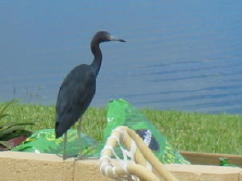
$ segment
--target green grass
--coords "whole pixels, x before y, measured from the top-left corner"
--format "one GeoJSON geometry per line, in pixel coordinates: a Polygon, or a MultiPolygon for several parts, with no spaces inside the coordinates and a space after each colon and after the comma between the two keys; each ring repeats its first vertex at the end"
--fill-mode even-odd
{"type": "Polygon", "coordinates": [[[193,151],[200,152],[220,153],[224,153],[237,154],[242,155],[242,115],[216,114],[189,113],[185,112],[169,111],[155,111],[145,110],[144,112],[149,119],[152,120],[156,127],[167,136],[170,142],[179,150],[193,151]]]}
{"type": "MultiPolygon", "coordinates": [[[[179,150],[194,151],[199,152],[222,153],[237,154],[242,155],[242,115],[218,114],[210,114],[192,113],[173,111],[168,111],[150,110],[146,109],[141,111],[149,118],[159,130],[166,135],[170,143],[179,150]]],[[[35,125],[29,128],[35,130],[54,127],[55,110],[54,106],[46,106],[17,103],[10,106],[6,112],[10,115],[2,120],[5,121],[9,121],[9,120],[21,122],[27,122],[31,121],[35,123],[35,125]]],[[[83,117],[82,130],[89,135],[99,140],[102,138],[102,131],[106,124],[106,110],[103,108],[89,108],[83,117]]]]}

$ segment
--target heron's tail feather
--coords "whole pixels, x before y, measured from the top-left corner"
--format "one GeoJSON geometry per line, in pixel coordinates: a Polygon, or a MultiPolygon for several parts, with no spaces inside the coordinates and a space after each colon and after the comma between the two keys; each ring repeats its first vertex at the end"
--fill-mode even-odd
{"type": "Polygon", "coordinates": [[[64,130],[60,128],[62,127],[60,126],[59,122],[56,122],[55,127],[55,133],[56,139],[60,137],[64,134],[64,130]]]}

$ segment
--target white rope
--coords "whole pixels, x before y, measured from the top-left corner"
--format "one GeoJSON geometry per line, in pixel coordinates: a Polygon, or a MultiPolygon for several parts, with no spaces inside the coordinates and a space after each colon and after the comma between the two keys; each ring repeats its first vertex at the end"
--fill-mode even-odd
{"type": "Polygon", "coordinates": [[[132,140],[131,141],[130,154],[131,159],[134,160],[134,154],[136,153],[137,147],[136,143],[132,140]]]}
{"type": "Polygon", "coordinates": [[[110,160],[110,157],[106,155],[104,155],[100,157],[99,161],[101,162],[105,160],[110,160]]]}
{"type": "Polygon", "coordinates": [[[118,136],[113,134],[109,137],[109,139],[113,139],[116,140],[117,143],[120,144],[120,140],[118,136]]]}
{"type": "MultiPolygon", "coordinates": [[[[110,169],[111,171],[112,169],[112,173],[114,176],[118,176],[116,174],[116,168],[111,166],[110,167],[110,162],[111,158],[108,156],[103,154],[105,150],[110,150],[114,156],[118,161],[120,165],[120,166],[128,175],[128,164],[126,155],[123,152],[123,156],[125,159],[123,160],[117,155],[113,148],[109,145],[105,145],[101,152],[101,156],[100,161],[101,161],[100,170],[104,175],[107,175],[110,169]]],[[[120,139],[116,135],[112,134],[113,135],[109,137],[108,140],[114,139],[118,144],[122,151],[126,149],[123,149],[120,143],[120,139]]],[[[117,129],[118,130],[114,130],[111,132],[117,131],[121,131],[117,129]]]]}
{"type": "Polygon", "coordinates": [[[166,180],[173,181],[178,180],[166,170],[163,166],[154,156],[151,151],[146,146],[150,145],[152,138],[152,134],[149,130],[144,133],[144,138],[145,145],[141,142],[135,134],[135,132],[126,127],[121,126],[117,128],[112,131],[112,135],[108,138],[106,144],[101,152],[100,165],[100,170],[102,174],[111,178],[118,180],[140,181],[140,179],[144,179],[147,181],[159,180],[158,176],[164,177],[166,180]],[[114,149],[116,146],[120,148],[123,158],[121,159],[115,151],[114,149]],[[153,165],[158,175],[157,175],[152,171],[153,165]],[[115,157],[118,162],[113,162],[113,158],[112,160],[111,157],[115,157]],[[123,147],[123,145],[129,148],[129,149],[123,147]],[[148,153],[150,157],[147,156],[147,152],[148,153]],[[136,141],[139,146],[136,145],[136,141]],[[137,153],[138,149],[140,152],[137,153]],[[135,159],[137,155],[137,160],[135,159]]]}
{"type": "MultiPolygon", "coordinates": [[[[100,165],[100,171],[105,175],[107,175],[111,173],[115,177],[117,177],[117,168],[111,164],[111,157],[104,154],[104,153],[106,150],[110,150],[112,154],[117,160],[120,167],[124,170],[128,177],[134,181],[139,181],[141,180],[137,177],[133,175],[130,175],[128,171],[128,165],[130,162],[135,163],[134,158],[134,156],[137,150],[137,146],[135,142],[132,138],[130,141],[131,141],[130,149],[128,150],[123,147],[120,142],[120,137],[126,135],[124,134],[129,134],[121,127],[119,127],[113,130],[111,135],[108,139],[107,142],[109,142],[111,140],[115,140],[122,153],[123,159],[120,158],[115,151],[113,147],[109,145],[105,145],[101,152],[100,165]],[[120,136],[118,136],[113,132],[119,133],[120,136]]],[[[149,144],[151,140],[151,134],[150,132],[145,135],[145,138],[147,139],[144,140],[147,146],[149,144]]],[[[147,166],[148,170],[152,170],[152,168],[151,163],[150,165],[148,161],[146,161],[146,168],[147,166]]]]}
{"type": "MultiPolygon", "coordinates": [[[[137,147],[135,142],[131,139],[131,143],[130,150],[124,149],[122,145],[120,144],[120,140],[118,140],[118,143],[123,155],[123,160],[119,160],[119,163],[123,163],[125,165],[123,165],[127,171],[125,172],[128,173],[127,166],[128,168],[128,163],[131,162],[131,163],[135,163],[134,158],[134,154],[136,153],[137,147]],[[128,159],[129,158],[131,159],[128,159]]],[[[114,130],[114,131],[119,132],[121,136],[125,136],[123,135],[127,134],[126,130],[125,130],[120,127],[119,127],[114,130]]],[[[128,175],[128,177],[129,177],[134,181],[139,181],[141,180],[137,177],[133,175],[128,175]]]]}

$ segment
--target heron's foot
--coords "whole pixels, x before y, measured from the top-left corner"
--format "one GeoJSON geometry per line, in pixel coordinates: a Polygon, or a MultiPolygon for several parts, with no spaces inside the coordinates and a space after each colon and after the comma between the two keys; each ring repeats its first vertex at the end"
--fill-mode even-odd
{"type": "Polygon", "coordinates": [[[83,155],[79,154],[75,159],[76,160],[88,160],[92,159],[90,160],[99,159],[98,157],[91,157],[87,155],[83,155]]]}
{"type": "Polygon", "coordinates": [[[63,161],[64,161],[69,158],[71,158],[71,156],[64,154],[62,156],[63,161]]]}
{"type": "Polygon", "coordinates": [[[67,159],[69,157],[67,155],[61,154],[56,154],[57,156],[63,159],[63,161],[67,159]]]}
{"type": "Polygon", "coordinates": [[[86,155],[82,155],[81,154],[77,155],[78,156],[74,159],[77,160],[84,160],[88,158],[86,155]]]}
{"type": "Polygon", "coordinates": [[[79,155],[68,155],[60,154],[56,154],[57,156],[63,159],[63,161],[70,158],[75,158],[79,155]]]}
{"type": "Polygon", "coordinates": [[[68,157],[68,155],[63,154],[62,157],[63,161],[67,159],[68,157]]]}

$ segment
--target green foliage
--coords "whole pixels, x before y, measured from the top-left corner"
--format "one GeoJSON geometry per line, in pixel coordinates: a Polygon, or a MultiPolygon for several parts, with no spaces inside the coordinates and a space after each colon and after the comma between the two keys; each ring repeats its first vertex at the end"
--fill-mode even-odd
{"type": "Polygon", "coordinates": [[[7,115],[6,110],[10,105],[14,103],[14,101],[10,101],[10,102],[5,103],[5,105],[3,105],[0,109],[0,120],[7,116],[8,114],[7,115]]]}
{"type": "Polygon", "coordinates": [[[219,165],[222,166],[226,166],[235,167],[239,167],[237,165],[233,164],[231,164],[228,158],[220,157],[219,160],[219,165]]]}
{"type": "Polygon", "coordinates": [[[179,150],[200,152],[219,153],[242,154],[242,115],[220,114],[212,114],[194,113],[171,111],[164,111],[144,110],[144,112],[148,118],[150,120],[167,136],[169,141],[179,150]]]}
{"type": "Polygon", "coordinates": [[[28,136],[32,133],[31,132],[24,129],[25,126],[28,125],[33,125],[33,123],[29,122],[18,122],[11,120],[13,121],[7,121],[7,118],[11,115],[7,113],[6,113],[9,108],[15,103],[16,103],[15,101],[11,101],[1,105],[0,110],[0,144],[8,148],[10,148],[10,145],[7,141],[13,138],[20,136],[28,136]],[[5,118],[5,122],[4,120],[5,118]]]}

